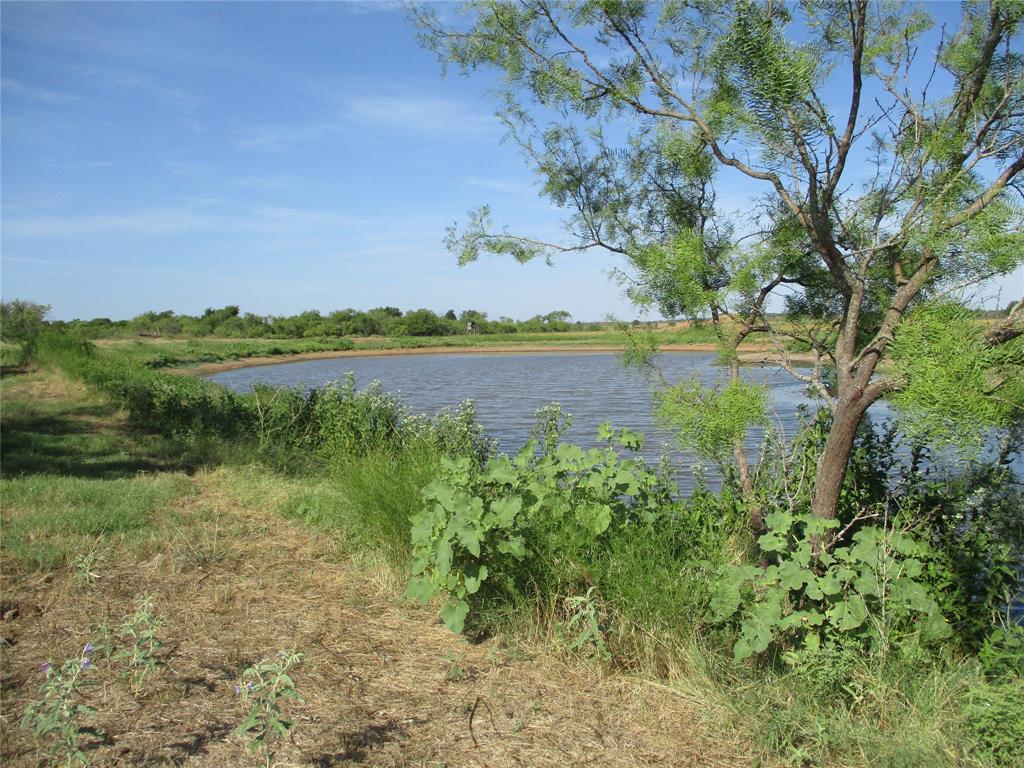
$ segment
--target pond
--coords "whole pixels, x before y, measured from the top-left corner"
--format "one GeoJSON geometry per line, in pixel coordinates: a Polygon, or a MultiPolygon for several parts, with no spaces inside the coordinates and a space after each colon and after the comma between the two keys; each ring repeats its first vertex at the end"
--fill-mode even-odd
{"type": "MultiPolygon", "coordinates": [[[[644,372],[623,367],[616,353],[573,353],[493,354],[420,354],[320,359],[230,370],[209,378],[235,391],[248,392],[254,383],[308,389],[335,382],[352,372],[360,389],[379,379],[385,390],[399,395],[413,411],[431,414],[469,399],[474,401],[479,420],[504,452],[516,452],[529,438],[537,409],[556,401],[574,418],[565,440],[595,446],[598,425],[606,420],[617,428],[627,427],[644,434],[646,441],[641,455],[654,462],[667,446],[679,471],[679,481],[684,492],[692,488],[692,473],[687,471],[697,457],[680,450],[670,433],[656,427],[651,411],[652,389],[644,372]]],[[[798,405],[813,405],[804,385],[775,366],[744,367],[743,377],[767,384],[772,394],[775,421],[784,435],[792,435],[798,427],[798,405]]],[[[664,353],[657,363],[670,382],[694,377],[708,385],[723,381],[727,372],[717,364],[715,353],[664,353]]],[[[747,440],[749,449],[757,449],[764,434],[752,430],[747,440]]],[[[714,472],[708,468],[708,478],[714,484],[714,472]]],[[[885,412],[884,404],[874,410],[885,412]]]]}

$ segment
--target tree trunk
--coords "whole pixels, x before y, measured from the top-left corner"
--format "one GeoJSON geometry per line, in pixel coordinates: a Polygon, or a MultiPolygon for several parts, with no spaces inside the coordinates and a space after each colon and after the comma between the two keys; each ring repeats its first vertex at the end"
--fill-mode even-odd
{"type": "Polygon", "coordinates": [[[833,423],[821,455],[818,461],[812,500],[812,512],[815,516],[826,519],[834,519],[837,514],[839,500],[858,425],[869,403],[861,392],[854,398],[840,400],[833,412],[833,423]]]}

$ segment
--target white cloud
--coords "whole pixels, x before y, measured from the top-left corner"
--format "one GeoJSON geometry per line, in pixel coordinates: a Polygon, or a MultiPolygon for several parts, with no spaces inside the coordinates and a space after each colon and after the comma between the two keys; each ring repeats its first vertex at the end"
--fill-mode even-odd
{"type": "Polygon", "coordinates": [[[529,187],[520,183],[469,176],[464,179],[464,183],[468,186],[492,190],[505,193],[520,194],[527,194],[535,192],[529,187]]]}
{"type": "Polygon", "coordinates": [[[155,208],[129,213],[105,214],[27,216],[20,218],[8,218],[4,223],[4,238],[50,240],[86,236],[121,235],[171,235],[205,229],[214,229],[223,224],[222,217],[198,213],[185,209],[155,208]]]}
{"type": "Polygon", "coordinates": [[[293,124],[283,123],[246,126],[235,131],[234,143],[239,149],[272,153],[286,152],[305,144],[339,138],[354,122],[362,132],[368,127],[381,131],[413,135],[472,137],[485,135],[489,132],[497,133],[498,121],[490,114],[472,110],[460,102],[440,97],[412,94],[376,95],[350,96],[342,99],[337,114],[325,119],[293,124]]]}
{"type": "Polygon", "coordinates": [[[263,190],[280,190],[290,188],[295,182],[295,178],[286,175],[279,174],[275,175],[256,175],[241,177],[228,182],[231,186],[244,189],[263,190]]]}
{"type": "Polygon", "coordinates": [[[0,84],[4,99],[11,97],[38,104],[53,105],[65,104],[76,100],[76,97],[60,92],[41,87],[26,84],[12,78],[5,77],[0,84]]]}
{"type": "Polygon", "coordinates": [[[345,105],[348,116],[357,121],[374,125],[383,129],[412,134],[466,135],[477,135],[498,129],[498,121],[491,114],[470,110],[460,102],[435,96],[415,95],[374,95],[348,98],[345,105]]]}
{"type": "Polygon", "coordinates": [[[394,13],[401,12],[403,8],[403,2],[388,0],[341,0],[339,6],[347,12],[356,15],[365,15],[377,13],[394,13]]]}
{"type": "Polygon", "coordinates": [[[265,152],[285,152],[299,145],[314,141],[322,140],[340,129],[339,123],[322,122],[303,125],[273,125],[251,126],[236,131],[234,142],[237,147],[241,149],[265,152]]]}
{"type": "Polygon", "coordinates": [[[288,238],[315,236],[339,240],[360,236],[380,228],[381,222],[377,219],[355,217],[329,210],[304,209],[280,206],[258,205],[239,211],[214,211],[209,209],[221,201],[217,198],[191,198],[186,205],[155,207],[115,213],[69,215],[30,215],[4,218],[4,239],[53,240],[82,237],[172,236],[203,232],[229,237],[256,235],[263,237],[279,235],[288,238]]]}

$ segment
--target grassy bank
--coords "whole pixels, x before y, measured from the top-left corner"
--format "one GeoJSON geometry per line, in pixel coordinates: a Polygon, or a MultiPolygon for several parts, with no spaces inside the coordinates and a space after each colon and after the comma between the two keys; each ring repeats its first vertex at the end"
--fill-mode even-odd
{"type": "MultiPolygon", "coordinates": [[[[244,764],[247,736],[232,732],[249,710],[232,689],[258,663],[292,647],[307,655],[293,677],[305,701],[287,705],[295,724],[290,738],[270,741],[279,764],[420,763],[511,765],[623,764],[958,765],[1011,765],[1022,703],[1020,677],[990,678],[975,659],[957,651],[902,650],[889,659],[841,649],[804,664],[733,662],[731,630],[707,619],[714,567],[741,559],[752,544],[735,522],[742,510],[707,494],[685,502],[669,497],[656,473],[627,461],[559,450],[504,467],[485,461],[490,451],[469,413],[416,423],[384,393],[348,391],[309,399],[268,391],[240,398],[193,379],[156,372],[113,346],[96,352],[61,344],[44,350],[52,369],[3,379],[3,539],[5,614],[18,642],[5,654],[4,675],[4,755],[15,764],[31,765],[58,737],[18,727],[17,718],[45,697],[40,662],[77,662],[87,642],[110,652],[90,654],[91,684],[66,695],[98,710],[72,719],[78,746],[94,764],[154,761],[244,764]],[[495,576],[469,596],[471,643],[437,625],[438,601],[421,608],[401,598],[419,540],[409,519],[425,512],[423,488],[434,482],[433,499],[443,498],[446,482],[489,506],[515,488],[520,476],[527,483],[554,481],[551,492],[570,502],[565,518],[516,518],[500,539],[529,541],[529,559],[490,560],[495,576]],[[609,510],[610,526],[589,512],[583,529],[574,514],[622,483],[636,485],[631,504],[609,510]],[[156,647],[138,650],[125,626],[156,620],[156,647]]],[[[465,568],[458,549],[467,539],[455,534],[453,564],[465,568]]]]}

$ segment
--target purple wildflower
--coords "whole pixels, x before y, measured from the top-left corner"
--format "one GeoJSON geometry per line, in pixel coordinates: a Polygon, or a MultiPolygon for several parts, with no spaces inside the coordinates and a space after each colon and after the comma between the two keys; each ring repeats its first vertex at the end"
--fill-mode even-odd
{"type": "Polygon", "coordinates": [[[95,646],[91,642],[87,642],[82,651],[83,655],[91,653],[95,650],[95,646]]]}
{"type": "Polygon", "coordinates": [[[240,686],[236,685],[235,684],[234,689],[236,695],[241,695],[241,690],[240,686]]]}
{"type": "Polygon", "coordinates": [[[81,669],[86,670],[92,668],[92,664],[88,657],[83,657],[81,660],[81,669]]]}
{"type": "Polygon", "coordinates": [[[39,665],[39,670],[44,673],[48,673],[52,667],[51,661],[46,661],[39,665]]]}

